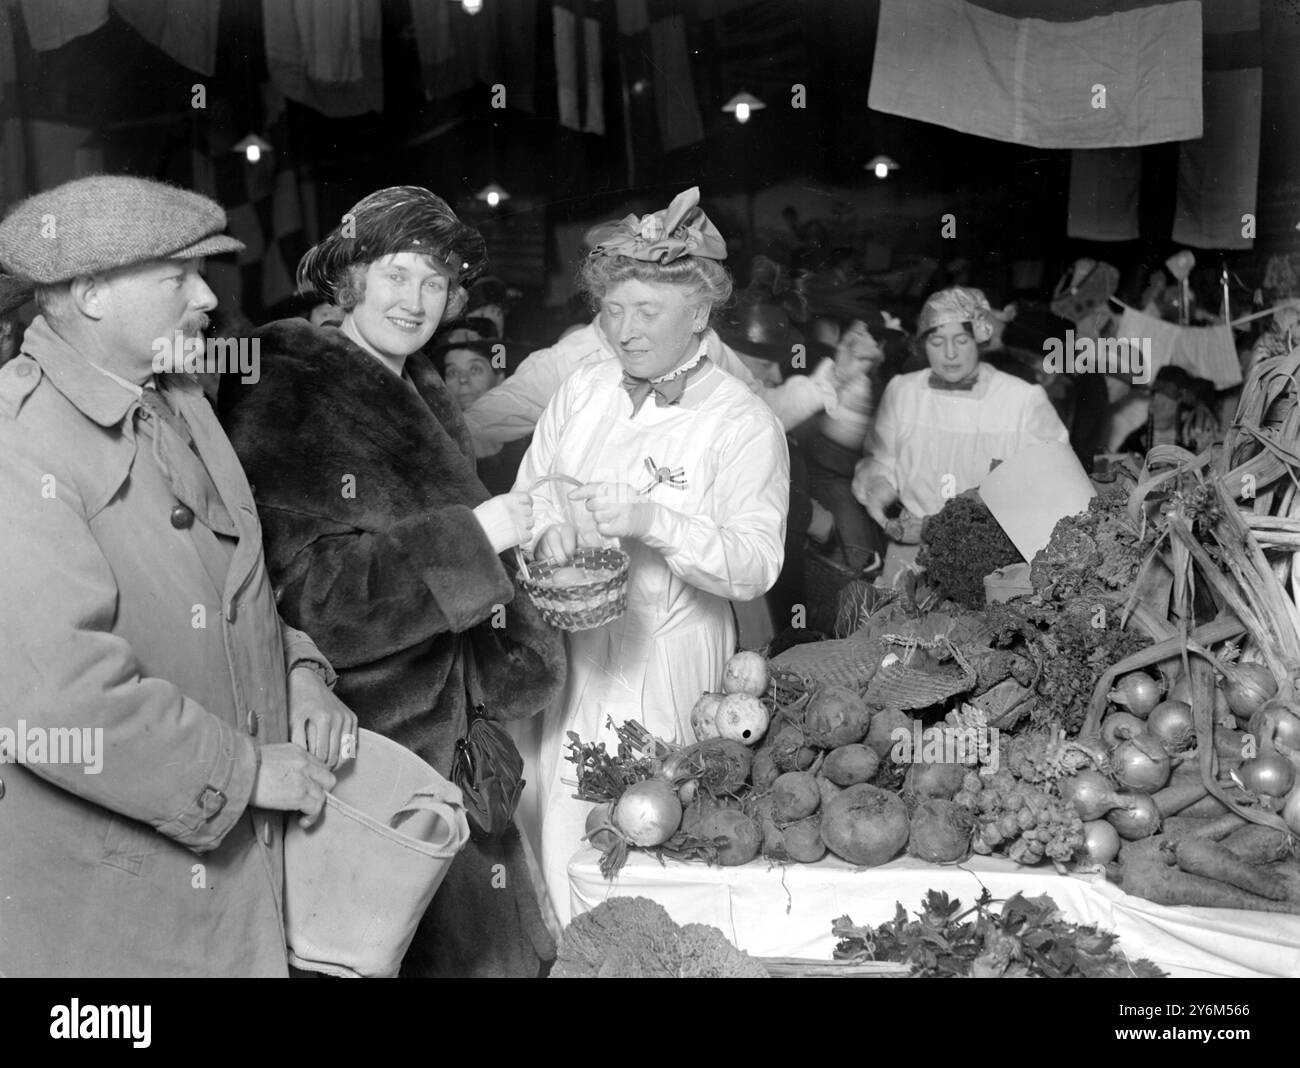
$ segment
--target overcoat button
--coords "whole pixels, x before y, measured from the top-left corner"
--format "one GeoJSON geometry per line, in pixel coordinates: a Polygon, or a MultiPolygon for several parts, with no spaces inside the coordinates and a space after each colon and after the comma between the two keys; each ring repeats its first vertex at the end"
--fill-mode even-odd
{"type": "Polygon", "coordinates": [[[264,844],[269,848],[273,843],[273,831],[271,823],[268,821],[263,824],[262,837],[264,844]]]}
{"type": "Polygon", "coordinates": [[[255,711],[250,710],[247,715],[247,729],[249,734],[254,737],[258,734],[259,724],[259,716],[255,711]]]}
{"type": "Polygon", "coordinates": [[[5,788],[3,780],[0,780],[0,799],[3,799],[5,792],[5,788]]]}
{"type": "Polygon", "coordinates": [[[188,529],[193,523],[195,517],[193,511],[188,507],[182,504],[178,504],[171,510],[170,517],[171,526],[179,530],[188,529]]]}
{"type": "Polygon", "coordinates": [[[29,377],[32,373],[33,368],[30,364],[22,363],[16,367],[15,372],[19,377],[29,377]]]}

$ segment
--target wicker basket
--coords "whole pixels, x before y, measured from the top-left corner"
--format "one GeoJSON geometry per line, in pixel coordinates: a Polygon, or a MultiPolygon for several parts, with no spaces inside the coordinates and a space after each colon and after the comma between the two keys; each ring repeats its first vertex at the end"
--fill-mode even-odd
{"type": "Polygon", "coordinates": [[[860,581],[869,582],[880,570],[879,560],[865,568],[854,570],[825,555],[809,542],[805,542],[804,569],[804,595],[808,610],[807,625],[809,629],[840,638],[849,636],[836,631],[836,626],[841,609],[842,593],[851,582],[860,581]]]}
{"type": "Polygon", "coordinates": [[[578,547],[570,564],[561,565],[548,561],[528,562],[517,549],[520,566],[516,579],[548,624],[565,631],[576,632],[596,628],[619,618],[626,611],[629,558],[620,548],[578,547]],[[550,584],[547,579],[562,566],[572,566],[588,572],[591,581],[562,587],[550,584]]]}

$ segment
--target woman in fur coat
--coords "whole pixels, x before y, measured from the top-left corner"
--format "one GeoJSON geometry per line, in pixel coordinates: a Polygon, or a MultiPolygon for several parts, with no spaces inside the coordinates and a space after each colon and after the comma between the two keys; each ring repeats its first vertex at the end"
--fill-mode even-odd
{"type": "MultiPolygon", "coordinates": [[[[456,744],[466,728],[466,694],[459,654],[461,637],[473,645],[490,717],[513,720],[537,714],[557,696],[565,676],[563,645],[516,587],[500,555],[529,537],[533,517],[527,493],[489,497],[475,473],[474,453],[459,411],[421,348],[464,301],[465,286],[485,265],[484,242],[439,199],[420,187],[397,187],[376,192],[351,208],[342,227],[305,255],[297,279],[345,309],[342,328],[316,327],[297,319],[274,322],[256,332],[261,378],[253,384],[225,383],[221,395],[222,419],[253,486],[281,614],[311,635],[338,671],[337,693],[364,725],[408,747],[450,779],[456,744]]],[[[403,965],[404,976],[536,976],[555,955],[554,941],[543,918],[520,836],[514,829],[498,840],[469,843],[459,855],[426,913],[403,965]]]]}

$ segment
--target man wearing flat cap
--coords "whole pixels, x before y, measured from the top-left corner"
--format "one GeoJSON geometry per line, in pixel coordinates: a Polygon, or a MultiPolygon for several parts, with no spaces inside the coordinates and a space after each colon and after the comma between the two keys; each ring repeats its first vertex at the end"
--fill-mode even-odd
{"type": "Polygon", "coordinates": [[[154,375],[158,341],[199,338],[216,300],[200,274],[202,257],[243,247],[226,235],[223,209],[203,196],[143,179],[100,176],[73,181],[20,203],[0,224],[0,263],[8,282],[31,290],[40,313],[26,333],[20,355],[0,370],[0,693],[0,972],[12,976],[282,976],[288,973],[282,910],[283,824],[287,812],[308,824],[318,816],[338,761],[350,755],[356,719],[329,691],[333,670],[308,637],[281,623],[261,550],[261,532],[249,485],[198,384],[187,374],[154,375]]]}

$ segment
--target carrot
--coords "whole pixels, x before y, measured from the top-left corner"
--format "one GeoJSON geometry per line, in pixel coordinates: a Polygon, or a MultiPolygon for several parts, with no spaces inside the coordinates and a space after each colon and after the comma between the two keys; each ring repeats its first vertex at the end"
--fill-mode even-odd
{"type": "Polygon", "coordinates": [[[1216,880],[1255,895],[1277,901],[1286,900],[1286,889],[1282,880],[1275,874],[1244,862],[1224,846],[1201,837],[1189,836],[1180,840],[1175,848],[1178,865],[1184,873],[1216,880]]]}
{"type": "Polygon", "coordinates": [[[1175,815],[1164,820],[1162,824],[1162,835],[1170,839],[1176,839],[1189,834],[1200,835],[1213,823],[1213,818],[1195,817],[1188,817],[1180,815],[1175,815]]]}
{"type": "Polygon", "coordinates": [[[1254,824],[1249,824],[1234,831],[1223,840],[1221,844],[1244,862],[1251,864],[1267,864],[1285,859],[1291,855],[1291,836],[1283,831],[1254,824]]]}
{"type": "Polygon", "coordinates": [[[1119,870],[1119,883],[1124,892],[1164,905],[1241,909],[1255,911],[1300,914],[1300,900],[1277,901],[1251,893],[1214,879],[1188,873],[1164,863],[1158,852],[1124,861],[1119,870]]]}
{"type": "Polygon", "coordinates": [[[1218,799],[1208,794],[1180,811],[1177,815],[1189,817],[1215,817],[1225,814],[1229,809],[1218,799]]]}
{"type": "Polygon", "coordinates": [[[1170,817],[1182,811],[1208,795],[1208,789],[1202,781],[1198,770],[1195,775],[1178,775],[1164,788],[1151,795],[1162,817],[1170,817]]]}

